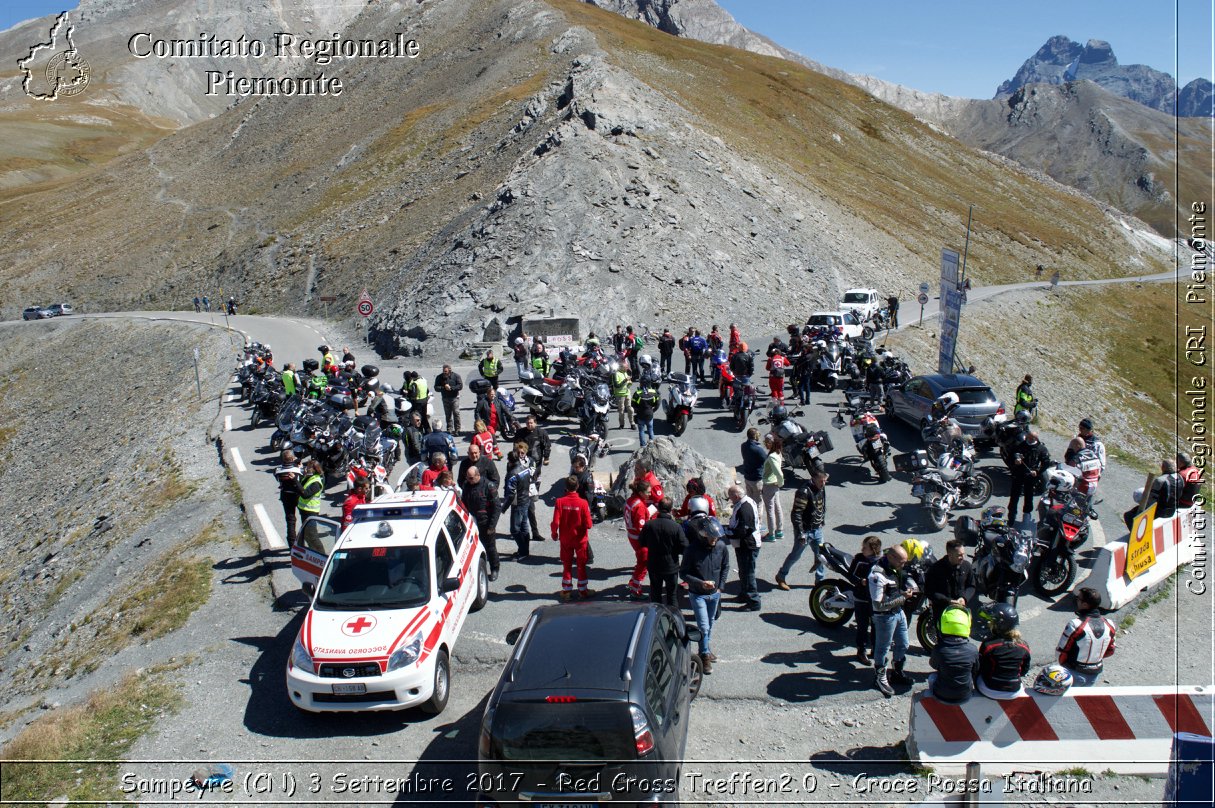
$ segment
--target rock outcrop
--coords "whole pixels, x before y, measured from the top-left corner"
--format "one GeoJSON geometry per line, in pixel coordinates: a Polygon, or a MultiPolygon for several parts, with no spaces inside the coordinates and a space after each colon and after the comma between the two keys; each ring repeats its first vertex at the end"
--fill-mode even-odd
{"type": "Polygon", "coordinates": [[[630,487],[636,476],[637,463],[643,460],[663,484],[665,493],[669,495],[678,509],[686,493],[685,487],[687,480],[698,476],[704,481],[707,493],[712,496],[720,513],[728,507],[727,489],[736,481],[735,469],[706,457],[676,438],[658,436],[643,448],[636,451],[619,467],[609,494],[608,505],[609,513],[622,513],[625,501],[631,494],[630,487]]]}

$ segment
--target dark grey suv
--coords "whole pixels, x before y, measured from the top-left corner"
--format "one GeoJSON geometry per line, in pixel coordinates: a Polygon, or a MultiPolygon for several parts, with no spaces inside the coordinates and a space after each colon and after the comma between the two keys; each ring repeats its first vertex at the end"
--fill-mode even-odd
{"type": "Polygon", "coordinates": [[[594,603],[537,608],[524,626],[507,636],[516,646],[484,711],[479,744],[478,807],[491,808],[518,803],[547,806],[609,802],[613,805],[651,805],[677,802],[692,701],[701,683],[700,659],[687,646],[699,637],[696,627],[687,626],[680,612],[658,604],[594,603]]]}
{"type": "Polygon", "coordinates": [[[983,426],[985,419],[1004,414],[1004,406],[988,385],[976,377],[962,374],[932,374],[913,377],[900,387],[893,388],[888,395],[888,412],[920,430],[929,422],[931,406],[934,400],[947,392],[955,392],[959,397],[959,405],[952,416],[959,424],[964,434],[980,440],[989,440],[990,436],[985,434],[983,426]]]}

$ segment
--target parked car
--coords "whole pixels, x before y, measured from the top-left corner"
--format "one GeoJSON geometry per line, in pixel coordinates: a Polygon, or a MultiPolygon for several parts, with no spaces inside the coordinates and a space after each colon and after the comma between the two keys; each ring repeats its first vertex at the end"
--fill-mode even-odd
{"type": "Polygon", "coordinates": [[[887,411],[918,429],[922,429],[929,421],[932,401],[947,392],[957,393],[960,404],[952,415],[965,434],[981,440],[989,440],[990,436],[983,430],[983,421],[990,416],[999,420],[1005,413],[1005,408],[989,386],[976,377],[962,374],[932,374],[913,377],[902,385],[891,389],[888,395],[887,411]]]}
{"type": "Polygon", "coordinates": [[[862,320],[868,320],[878,311],[886,306],[876,289],[866,288],[847,289],[840,298],[840,309],[844,311],[859,310],[862,320]]]}
{"type": "Polygon", "coordinates": [[[71,305],[66,303],[55,303],[46,308],[50,312],[51,316],[65,316],[73,314],[73,309],[71,305]]]}
{"type": "Polygon", "coordinates": [[[845,339],[872,339],[874,335],[874,330],[871,325],[862,321],[851,311],[827,311],[812,313],[807,321],[807,325],[813,327],[836,326],[842,329],[845,339]]]}
{"type": "Polygon", "coordinates": [[[312,600],[287,663],[286,681],[291,703],[310,712],[397,710],[416,706],[435,715],[445,708],[449,696],[451,655],[468,612],[483,608],[488,598],[488,568],[477,527],[454,493],[447,490],[394,493],[353,509],[353,522],[343,533],[336,521],[313,516],[305,520],[290,555],[293,570],[312,600]]]}
{"type": "Polygon", "coordinates": [[[524,627],[507,634],[515,649],[487,703],[481,725],[477,782],[483,785],[476,805],[488,808],[519,804],[577,804],[609,802],[614,805],[649,805],[677,802],[690,716],[690,704],[700,688],[701,659],[687,647],[700,636],[675,609],[652,603],[605,602],[536,608],[524,627]]]}
{"type": "Polygon", "coordinates": [[[22,316],[22,320],[32,320],[45,319],[55,316],[46,307],[38,306],[32,306],[24,308],[22,316]]]}

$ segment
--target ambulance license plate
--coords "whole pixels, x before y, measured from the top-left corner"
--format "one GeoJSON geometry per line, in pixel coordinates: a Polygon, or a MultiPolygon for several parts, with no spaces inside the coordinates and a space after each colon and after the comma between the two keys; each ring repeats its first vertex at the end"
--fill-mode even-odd
{"type": "Polygon", "coordinates": [[[357,695],[366,693],[366,684],[362,683],[350,683],[340,684],[336,683],[332,685],[332,691],[334,695],[357,695]]]}

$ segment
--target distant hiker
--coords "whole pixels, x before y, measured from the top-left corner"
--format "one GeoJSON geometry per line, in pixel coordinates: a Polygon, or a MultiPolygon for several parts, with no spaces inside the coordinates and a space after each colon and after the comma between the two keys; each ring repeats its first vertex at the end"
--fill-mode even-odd
{"type": "Polygon", "coordinates": [[[891,295],[887,300],[887,309],[890,321],[890,328],[898,328],[898,322],[899,298],[895,295],[891,295]]]}
{"type": "Polygon", "coordinates": [[[202,304],[205,312],[210,312],[210,302],[208,297],[205,294],[202,298],[202,304]]]}
{"type": "Polygon", "coordinates": [[[1054,292],[1060,281],[1060,271],[1056,270],[1052,275],[1050,279],[1050,290],[1054,292]]]}
{"type": "Polygon", "coordinates": [[[1036,267],[1035,277],[1039,279],[1041,278],[1044,272],[1045,268],[1043,264],[1038,264],[1036,267]]]}
{"type": "Polygon", "coordinates": [[[201,303],[200,298],[196,295],[193,299],[193,306],[196,313],[200,312],[201,308],[201,303]]]}

